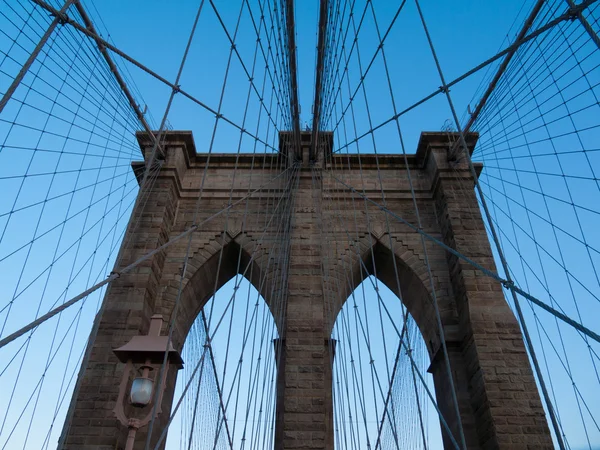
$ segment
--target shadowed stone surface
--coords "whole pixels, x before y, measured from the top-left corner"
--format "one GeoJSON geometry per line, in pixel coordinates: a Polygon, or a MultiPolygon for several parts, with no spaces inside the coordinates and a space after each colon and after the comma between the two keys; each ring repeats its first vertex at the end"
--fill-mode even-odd
{"type": "MultiPolygon", "coordinates": [[[[331,364],[335,346],[329,340],[336,317],[351,292],[361,283],[361,264],[400,297],[416,321],[428,348],[438,404],[456,437],[457,423],[432,303],[431,288],[419,235],[407,227],[345,188],[340,181],[382,204],[382,190],[388,208],[411,224],[417,224],[407,173],[410,168],[424,231],[492,271],[496,268],[473,188],[473,181],[465,161],[451,161],[448,133],[423,133],[415,155],[348,155],[326,154],[325,170],[321,159],[312,167],[302,151],[293,153],[285,149],[285,133],[281,139],[284,156],[273,154],[211,154],[198,215],[199,223],[266,183],[295,159],[303,160],[297,179],[284,176],[214,219],[202,224],[192,236],[191,252],[173,337],[175,349],[181,349],[191,325],[214,291],[240,272],[257,288],[271,309],[280,334],[278,365],[275,449],[333,449],[333,418],[331,364]],[[289,226],[289,243],[278,239],[278,226],[289,226]],[[289,201],[281,195],[290,181],[294,181],[289,201]],[[269,224],[264,221],[274,210],[279,216],[269,224]],[[277,299],[287,297],[285,308],[277,299]]],[[[518,326],[498,284],[428,240],[426,244],[468,448],[513,449],[552,448],[548,427],[518,326]]],[[[188,239],[182,239],[112,283],[105,297],[105,310],[77,401],[74,419],[69,429],[66,449],[111,450],[124,448],[127,431],[112,414],[124,367],[111,352],[136,335],[146,334],[152,314],[161,314],[169,322],[180,284],[188,239]]],[[[191,132],[171,131],[166,135],[164,163],[134,226],[129,245],[122,249],[122,268],[191,227],[208,155],[196,153],[191,132]]],[[[153,439],[157,439],[170,414],[177,371],[168,373],[167,386],[153,439]]],[[[136,450],[144,447],[146,428],[137,431],[136,450]]],[[[137,135],[147,158],[151,147],[146,135],[137,135]]],[[[445,448],[453,448],[447,433],[443,433],[445,448]]],[[[471,133],[468,143],[474,147],[477,136],[471,133]]]]}

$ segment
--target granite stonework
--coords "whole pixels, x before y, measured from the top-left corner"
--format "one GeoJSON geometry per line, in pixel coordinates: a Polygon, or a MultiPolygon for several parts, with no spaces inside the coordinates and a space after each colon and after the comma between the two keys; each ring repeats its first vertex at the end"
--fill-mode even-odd
{"type": "MultiPolygon", "coordinates": [[[[496,268],[474,191],[474,182],[464,158],[453,158],[448,133],[422,133],[416,154],[345,155],[324,151],[319,161],[309,162],[306,150],[295,155],[283,146],[281,154],[211,154],[198,213],[199,230],[192,235],[191,250],[173,336],[174,347],[181,350],[189,329],[212,292],[243,271],[271,307],[281,338],[274,343],[279,350],[276,409],[275,449],[334,449],[331,361],[336,345],[329,341],[335,318],[349,295],[361,282],[361,270],[367,270],[398,295],[416,320],[428,348],[438,404],[456,437],[457,422],[430,290],[435,289],[459,403],[460,413],[468,449],[517,449],[552,448],[549,430],[518,324],[504,298],[501,285],[430,241],[425,242],[434,283],[430,283],[420,235],[344,187],[344,182],[411,223],[417,223],[407,172],[411,173],[423,230],[491,271],[496,268]],[[289,216],[286,245],[276,239],[285,220],[264,224],[267,211],[289,216]],[[211,220],[203,221],[265,183],[265,188],[211,220]],[[299,167],[267,185],[274,175],[296,160],[299,167]],[[289,201],[281,195],[287,186],[293,191],[289,201]],[[288,298],[284,308],[272,299],[283,297],[288,298]]],[[[112,352],[134,336],[147,333],[153,313],[170,320],[180,284],[188,239],[183,239],[111,283],[104,299],[105,309],[67,439],[66,449],[106,450],[123,449],[128,431],[116,420],[113,411],[124,366],[112,352]]],[[[164,161],[149,196],[137,213],[129,244],[122,249],[123,267],[188,229],[192,225],[208,155],[196,152],[191,132],[170,130],[166,136],[164,161]]],[[[169,372],[157,428],[163,430],[172,405],[177,371],[169,372]]],[[[139,133],[138,140],[147,159],[151,145],[147,135],[139,133]]],[[[135,449],[142,449],[146,438],[146,428],[138,430],[135,449]]],[[[474,147],[477,134],[468,134],[469,146],[474,147]]],[[[444,448],[454,448],[444,432],[444,448]]]]}

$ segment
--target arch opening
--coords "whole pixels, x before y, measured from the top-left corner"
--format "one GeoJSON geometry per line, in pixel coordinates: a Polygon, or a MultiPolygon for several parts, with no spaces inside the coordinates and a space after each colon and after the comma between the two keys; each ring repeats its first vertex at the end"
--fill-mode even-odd
{"type": "MultiPolygon", "coordinates": [[[[336,302],[336,307],[332,308],[332,318],[330,322],[332,329],[338,318],[339,313],[361,284],[369,280],[368,276],[374,276],[370,285],[383,286],[393,293],[414,320],[424,340],[430,357],[434,356],[440,345],[440,336],[426,268],[420,252],[394,241],[394,245],[409,256],[407,260],[398,257],[398,249],[390,250],[388,236],[379,239],[369,234],[358,246],[363,249],[359,262],[356,257],[352,264],[352,272],[343,285],[336,302]]],[[[454,325],[457,321],[451,302],[449,288],[442,286],[436,281],[437,298],[440,311],[445,314],[442,318],[444,325],[454,325]]]]}
{"type": "MultiPolygon", "coordinates": [[[[212,252],[207,258],[199,250],[190,258],[189,265],[193,270],[188,269],[189,274],[184,283],[176,319],[176,331],[173,342],[181,348],[185,339],[202,310],[216,293],[220,291],[233,277],[237,280],[234,286],[235,291],[240,291],[242,282],[247,289],[246,280],[271,309],[273,317],[279,317],[275,310],[277,306],[272,304],[271,297],[273,297],[272,286],[273,273],[269,273],[269,266],[263,267],[260,262],[266,257],[255,251],[255,243],[240,233],[235,240],[226,235],[217,237],[216,242],[224,248],[212,252]]],[[[171,294],[173,302],[175,297],[171,294]]],[[[166,307],[170,306],[167,301],[166,307]]]]}
{"type": "Polygon", "coordinates": [[[181,408],[169,431],[166,449],[227,448],[253,448],[259,442],[262,448],[272,448],[275,414],[276,361],[273,342],[279,337],[274,318],[268,305],[253,283],[247,278],[238,273],[222,283],[217,291],[207,299],[198,296],[199,310],[189,329],[182,352],[186,364],[183,370],[178,374],[174,392],[174,404],[182,397],[181,408]],[[207,339],[210,335],[210,346],[207,339]]]}
{"type": "Polygon", "coordinates": [[[430,352],[416,321],[396,294],[381,279],[369,274],[351,293],[338,314],[332,332],[332,338],[336,343],[333,365],[333,383],[335,449],[356,448],[443,448],[441,426],[436,408],[432,403],[431,396],[435,396],[434,379],[427,371],[430,364],[430,352]]]}

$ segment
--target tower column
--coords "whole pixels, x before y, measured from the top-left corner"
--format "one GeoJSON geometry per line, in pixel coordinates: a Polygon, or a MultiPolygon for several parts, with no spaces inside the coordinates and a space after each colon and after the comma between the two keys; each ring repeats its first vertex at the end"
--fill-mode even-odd
{"type": "MultiPolygon", "coordinates": [[[[90,359],[81,380],[81,387],[75,400],[73,419],[63,427],[64,450],[80,449],[105,450],[124,447],[128,432],[127,427],[121,425],[115,417],[114,409],[118,398],[119,388],[125,365],[118,360],[113,351],[126,343],[134,337],[147,334],[152,316],[158,311],[157,299],[167,251],[156,254],[130,271],[110,283],[104,298],[104,310],[95,340],[89,344],[93,346],[90,359]]],[[[119,268],[125,267],[164,244],[171,236],[180,197],[180,186],[185,167],[186,146],[194,145],[185,133],[172,132],[165,141],[166,159],[160,172],[148,193],[148,200],[142,203],[132,213],[136,219],[129,224],[126,243],[121,245],[119,268]]],[[[162,398],[162,413],[156,418],[156,428],[161,430],[166,426],[172,402],[177,370],[172,367],[166,375],[167,388],[162,398]]],[[[136,135],[145,158],[149,156],[152,144],[145,132],[136,135]]],[[[135,450],[144,448],[148,427],[138,429],[135,441],[135,450]]],[[[133,163],[133,168],[139,181],[145,165],[141,163],[133,163]]],[[[141,418],[151,410],[151,406],[147,406],[138,411],[141,418]]],[[[158,439],[158,433],[154,433],[154,440],[158,439]]],[[[167,331],[164,324],[163,335],[167,331]]]]}
{"type": "Polygon", "coordinates": [[[329,318],[323,295],[321,257],[321,233],[318,215],[321,189],[314,187],[310,170],[303,170],[299,172],[300,181],[295,191],[290,246],[288,281],[288,295],[285,313],[283,339],[280,344],[277,391],[277,409],[275,443],[275,450],[288,450],[305,448],[333,450],[333,413],[331,365],[333,357],[333,344],[326,333],[326,324],[329,318]]]}
{"type": "MultiPolygon", "coordinates": [[[[491,449],[508,447],[517,448],[553,448],[552,442],[544,411],[517,320],[504,297],[501,284],[458,257],[447,252],[448,265],[458,318],[458,332],[449,348],[450,358],[464,431],[468,448],[480,448],[491,449]]],[[[445,244],[492,272],[496,272],[493,255],[473,187],[474,181],[464,156],[453,161],[448,154],[448,138],[429,136],[428,170],[435,174],[433,190],[441,234],[445,244]]],[[[443,364],[434,361],[431,368],[435,379],[446,375],[441,375],[443,364]]],[[[438,404],[445,405],[443,384],[436,382],[438,404]]],[[[452,413],[450,423],[456,424],[452,413]]],[[[446,440],[445,447],[451,447],[446,440]]],[[[475,170],[481,170],[480,164],[475,170]]]]}

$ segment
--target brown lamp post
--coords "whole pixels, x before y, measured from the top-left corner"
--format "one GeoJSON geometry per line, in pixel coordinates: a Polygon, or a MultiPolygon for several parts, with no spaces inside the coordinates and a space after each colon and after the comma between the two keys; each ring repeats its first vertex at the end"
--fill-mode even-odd
{"type": "Polygon", "coordinates": [[[120,385],[117,401],[113,411],[122,425],[127,426],[129,430],[125,450],[133,450],[135,436],[138,429],[149,423],[153,411],[148,412],[146,416],[140,419],[132,417],[128,418],[125,413],[124,402],[131,372],[136,366],[142,375],[134,378],[131,384],[128,403],[137,408],[143,408],[151,404],[155,388],[159,388],[157,415],[161,412],[162,397],[164,392],[166,377],[170,365],[174,364],[178,370],[182,368],[183,361],[180,355],[169,342],[167,363],[160,387],[155,387],[156,372],[154,377],[150,377],[150,372],[163,363],[164,355],[167,344],[168,336],[160,336],[163,319],[161,315],[152,315],[148,334],[144,336],[135,336],[125,345],[113,351],[120,361],[126,364],[120,385]]]}

